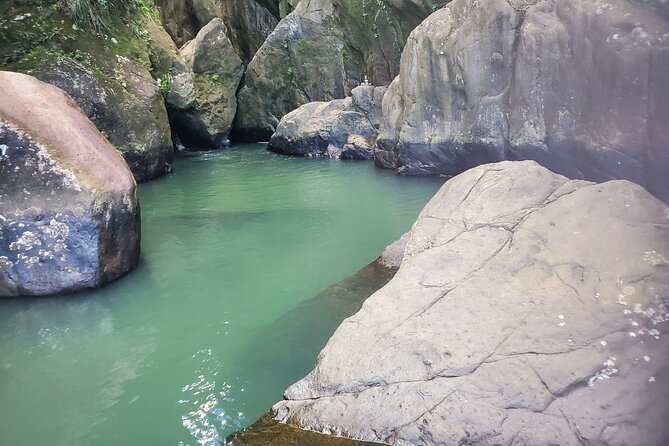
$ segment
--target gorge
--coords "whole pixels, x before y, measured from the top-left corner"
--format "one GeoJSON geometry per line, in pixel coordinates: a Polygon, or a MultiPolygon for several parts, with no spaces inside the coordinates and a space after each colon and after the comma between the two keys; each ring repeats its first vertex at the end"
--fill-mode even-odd
{"type": "Polygon", "coordinates": [[[2,444],[356,445],[665,445],[669,439],[669,362],[666,335],[669,317],[669,2],[657,0],[0,0],[0,395],[2,444]]]}

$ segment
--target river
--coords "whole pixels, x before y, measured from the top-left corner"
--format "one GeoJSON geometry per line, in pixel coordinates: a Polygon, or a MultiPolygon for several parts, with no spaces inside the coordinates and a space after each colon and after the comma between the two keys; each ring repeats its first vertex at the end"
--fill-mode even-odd
{"type": "Polygon", "coordinates": [[[283,389],[310,371],[321,348],[342,319],[358,309],[356,299],[343,299],[335,310],[312,300],[330,286],[352,275],[378,256],[385,246],[409,229],[420,210],[443,182],[433,178],[406,178],[374,168],[373,163],[284,157],[267,152],[259,145],[239,145],[223,152],[179,153],[174,175],[139,186],[142,214],[142,260],[135,272],[102,289],[65,297],[0,299],[0,445],[219,445],[227,435],[252,423],[282,397],[283,389]]]}

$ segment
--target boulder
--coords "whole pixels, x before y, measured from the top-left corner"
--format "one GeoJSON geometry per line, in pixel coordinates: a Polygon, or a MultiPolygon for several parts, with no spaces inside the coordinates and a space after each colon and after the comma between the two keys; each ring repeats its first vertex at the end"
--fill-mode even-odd
{"type": "Polygon", "coordinates": [[[221,147],[228,138],[237,107],[236,91],[244,71],[242,62],[235,52],[227,35],[227,29],[221,18],[215,18],[198,33],[197,37],[184,45],[180,50],[180,54],[187,63],[187,70],[182,70],[170,78],[171,83],[168,89],[167,99],[170,106],[175,131],[186,145],[197,148],[221,147]]]}
{"type": "Polygon", "coordinates": [[[166,104],[168,108],[185,109],[193,105],[194,99],[194,74],[172,39],[166,31],[151,20],[145,20],[146,37],[149,42],[152,73],[164,94],[166,104]]]}
{"type": "Polygon", "coordinates": [[[26,75],[0,71],[0,157],[0,296],[43,295],[75,291],[100,286],[117,278],[135,267],[139,258],[140,242],[140,220],[135,181],[122,157],[64,91],[26,75]]]}
{"type": "Polygon", "coordinates": [[[334,100],[329,102],[314,102],[305,104],[287,115],[280,121],[276,131],[269,141],[268,150],[288,155],[309,156],[322,156],[347,159],[371,159],[373,155],[373,148],[379,126],[381,103],[386,87],[359,86],[352,90],[352,96],[345,99],[334,100]]]}
{"type": "Polygon", "coordinates": [[[285,392],[286,400],[274,405],[275,417],[298,427],[368,441],[400,445],[537,445],[628,444],[661,446],[669,440],[669,323],[669,208],[639,186],[621,179],[595,184],[554,174],[532,161],[480,165],[448,181],[422,211],[410,233],[399,271],[386,286],[369,298],[358,313],[342,323],[319,356],[315,369],[285,392]]]}
{"type": "Polygon", "coordinates": [[[669,199],[669,182],[665,179],[669,166],[669,151],[665,148],[669,135],[669,19],[656,11],[669,10],[669,3],[661,1],[597,0],[584,2],[580,0],[507,1],[503,0],[456,0],[429,17],[411,35],[403,52],[400,73],[384,99],[384,119],[375,157],[378,166],[400,170],[403,174],[436,174],[453,175],[479,164],[507,159],[533,159],[554,170],[570,177],[600,181],[623,178],[636,182],[665,200],[669,199]]]}
{"type": "Polygon", "coordinates": [[[98,128],[122,154],[138,182],[153,179],[171,171],[174,153],[167,113],[161,90],[149,72],[151,66],[149,45],[142,36],[145,31],[140,24],[144,17],[138,16],[133,29],[118,17],[113,17],[110,35],[104,35],[93,30],[76,27],[62,8],[40,8],[37,12],[34,6],[27,6],[19,2],[5,2],[4,22],[0,23],[0,66],[7,70],[26,73],[65,90],[77,103],[98,128]]]}
{"type": "Polygon", "coordinates": [[[279,0],[157,0],[157,4],[161,7],[161,16],[166,29],[177,44],[182,45],[196,37],[199,31],[215,18],[221,18],[227,27],[228,35],[235,50],[244,63],[248,64],[279,21],[280,15],[279,0]]]}
{"type": "Polygon", "coordinates": [[[401,50],[410,31],[444,1],[408,1],[313,0],[299,2],[294,10],[280,22],[258,51],[249,65],[238,94],[239,107],[233,133],[238,140],[265,141],[274,133],[281,118],[291,111],[308,102],[342,99],[356,86],[361,85],[366,75],[374,85],[388,85],[398,72],[401,50]]]}

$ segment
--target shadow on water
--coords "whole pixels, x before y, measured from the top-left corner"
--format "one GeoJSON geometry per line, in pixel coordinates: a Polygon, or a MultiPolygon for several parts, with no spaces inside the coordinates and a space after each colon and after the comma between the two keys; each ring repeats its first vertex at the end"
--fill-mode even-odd
{"type": "MultiPolygon", "coordinates": [[[[262,382],[273,382],[275,378],[274,369],[290,370],[293,380],[285,384],[286,387],[304,376],[305,372],[313,368],[317,355],[343,320],[357,312],[367,298],[390,281],[397,269],[387,268],[376,261],[366,266],[356,274],[328,288],[314,297],[300,304],[296,309],[281,316],[273,323],[267,326],[250,341],[245,350],[255,364],[258,373],[264,375],[262,382]],[[271,355],[254,356],[255,351],[271,351],[271,355]]],[[[237,446],[264,445],[308,446],[312,445],[335,446],[349,446],[371,444],[328,436],[295,428],[274,421],[272,415],[268,413],[248,428],[229,437],[229,444],[237,446]]]]}

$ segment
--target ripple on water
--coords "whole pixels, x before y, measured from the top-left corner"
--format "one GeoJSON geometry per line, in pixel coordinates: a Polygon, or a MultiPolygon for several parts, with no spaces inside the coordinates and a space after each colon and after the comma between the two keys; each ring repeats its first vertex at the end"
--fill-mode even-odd
{"type": "MultiPolygon", "coordinates": [[[[193,372],[196,376],[194,381],[182,387],[183,398],[178,401],[187,410],[181,417],[184,427],[200,446],[219,446],[224,442],[220,433],[232,427],[239,430],[247,421],[242,411],[232,412],[229,408],[235,404],[235,386],[224,380],[220,376],[222,365],[219,357],[213,353],[211,349],[202,349],[191,357],[199,363],[199,367],[193,372]]],[[[188,443],[180,442],[180,446],[186,446],[188,443]]],[[[244,387],[239,389],[240,393],[244,391],[244,387]]]]}

